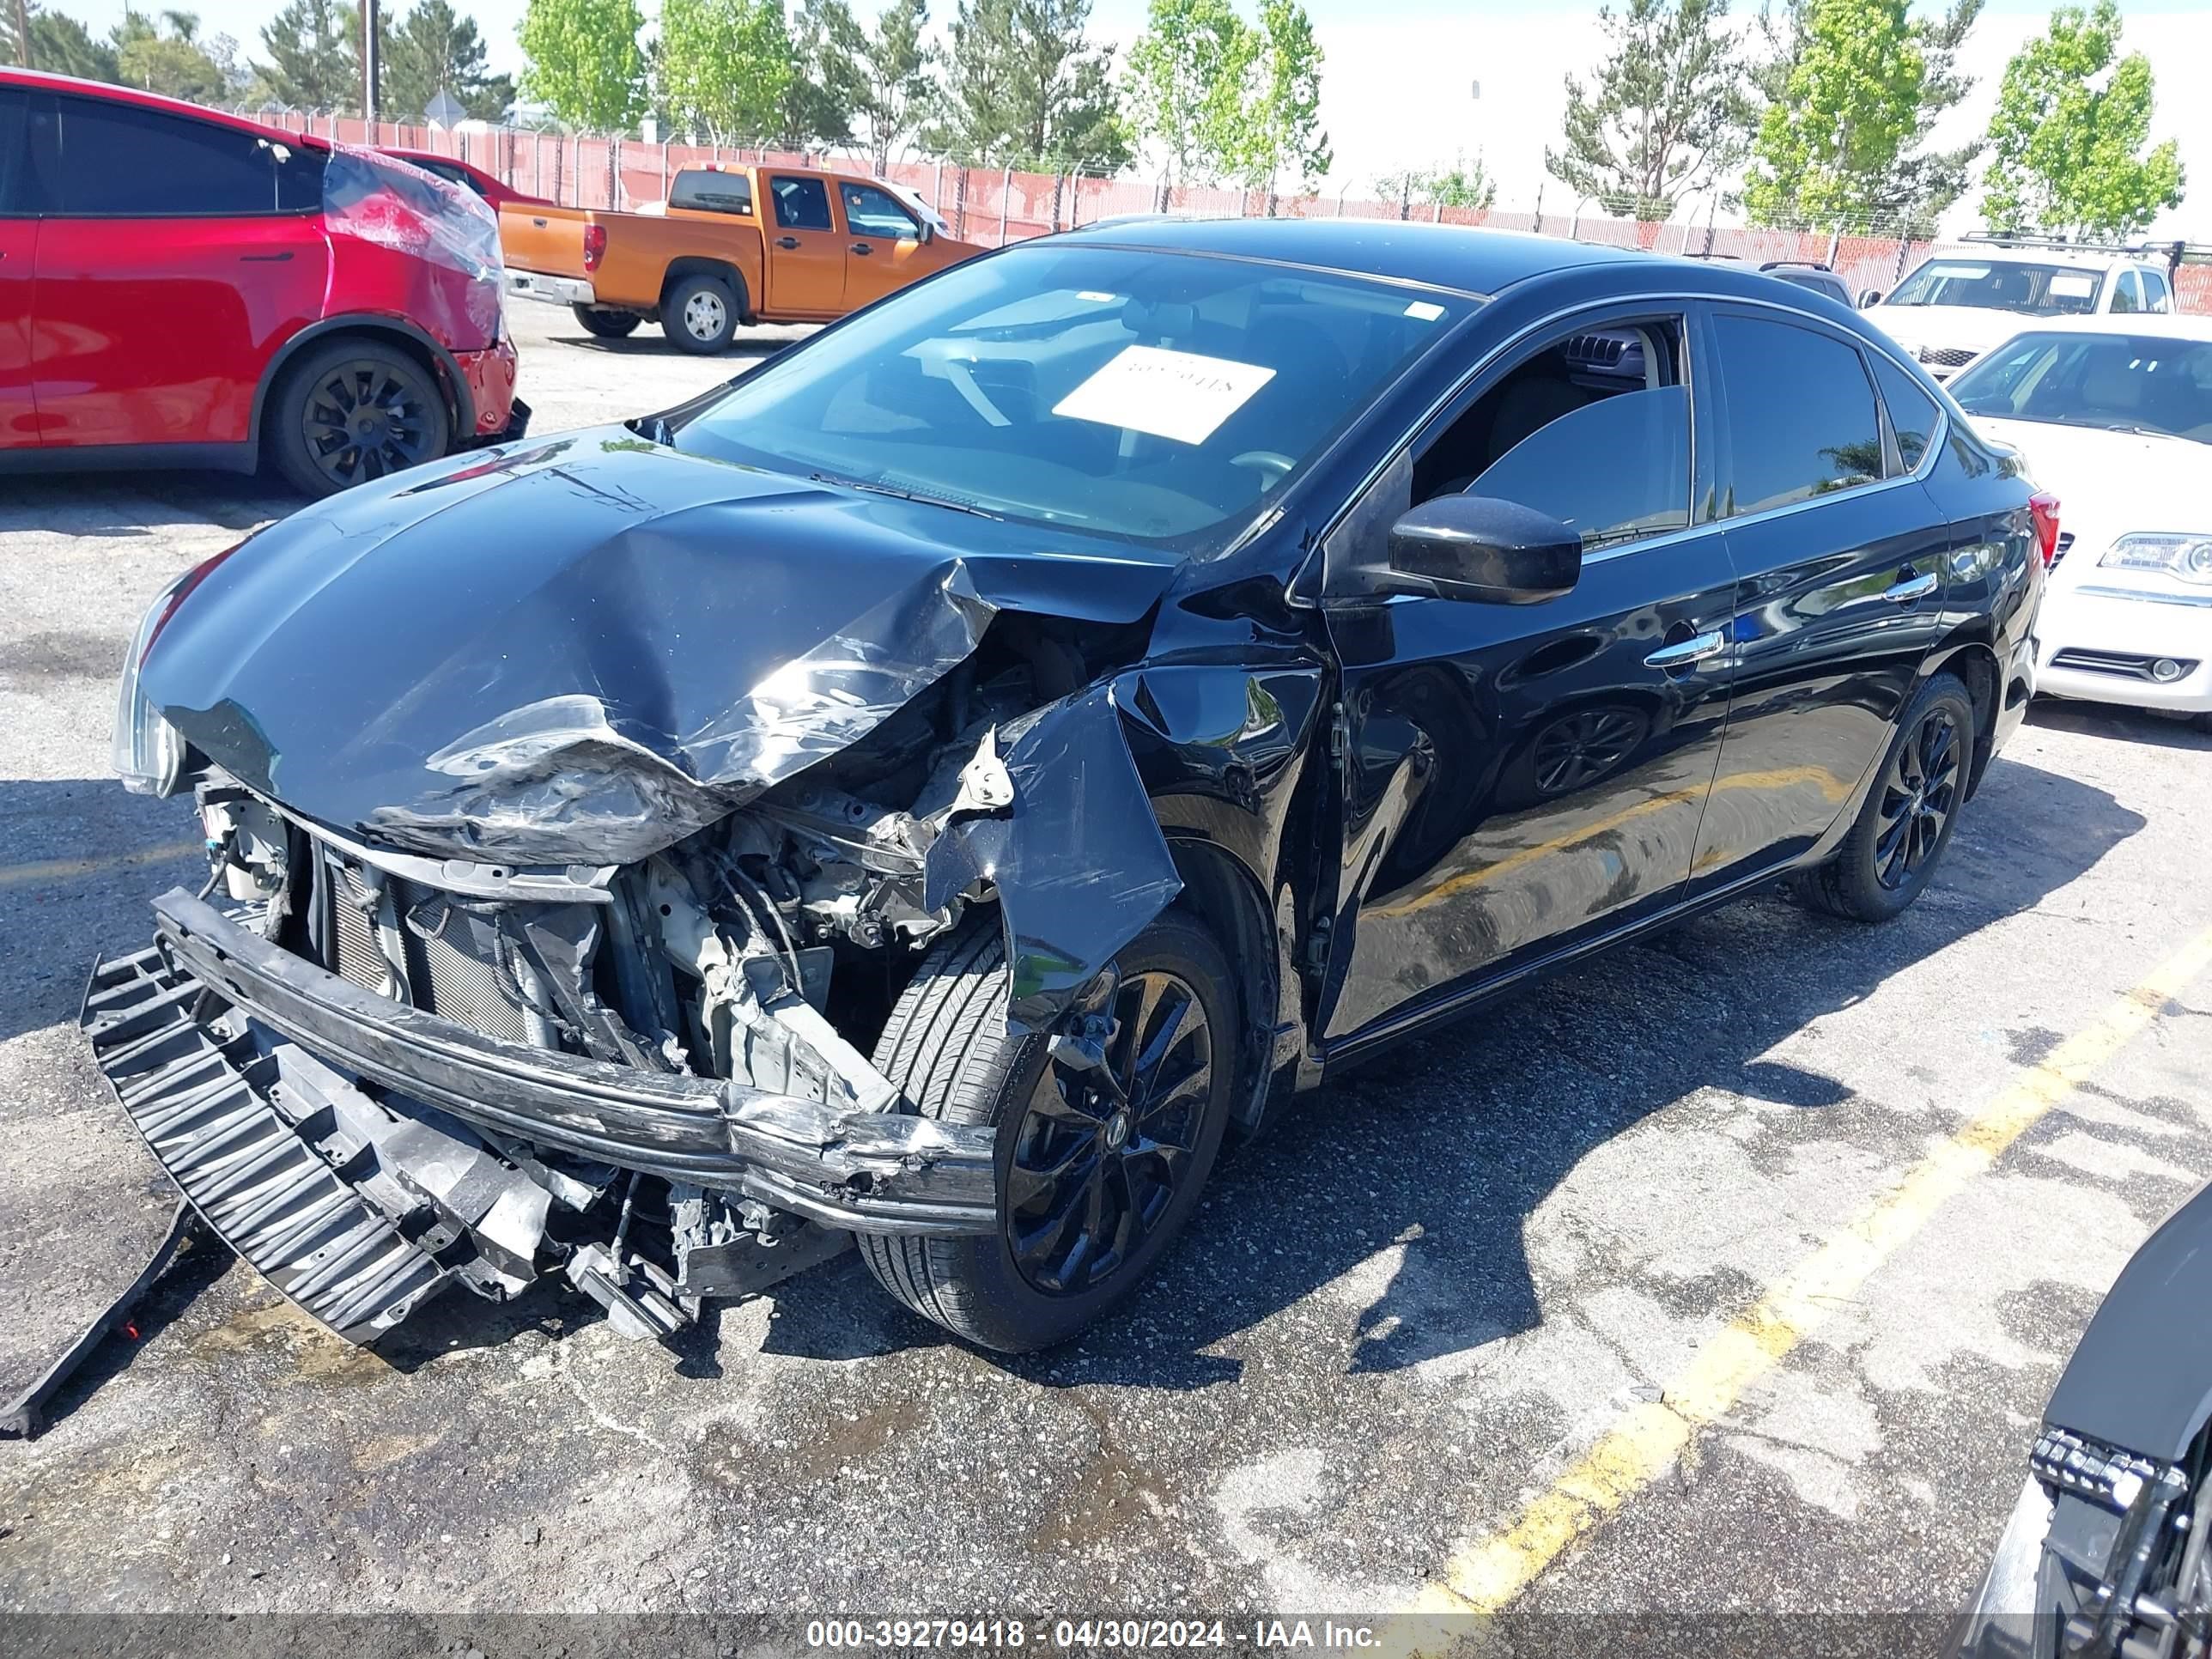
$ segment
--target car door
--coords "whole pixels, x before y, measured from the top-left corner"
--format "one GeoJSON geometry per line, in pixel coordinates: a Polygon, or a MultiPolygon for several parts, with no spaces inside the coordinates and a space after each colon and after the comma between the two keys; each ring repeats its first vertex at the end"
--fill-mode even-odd
{"type": "Polygon", "coordinates": [[[1741,584],[1729,629],[1735,667],[1726,738],[1698,848],[1694,892],[1702,893],[1748,880],[1809,850],[1842,813],[1867,770],[1879,760],[1940,626],[1948,526],[1911,470],[1904,468],[1859,343],[1844,331],[1785,309],[1717,307],[1711,331],[1722,397],[1715,445],[1728,549],[1741,584]]]}
{"type": "Polygon", "coordinates": [[[856,309],[895,291],[917,278],[935,263],[927,258],[921,226],[910,210],[887,191],[860,181],[841,179],[837,183],[838,204],[849,238],[844,270],[843,303],[846,311],[856,309]]]}
{"type": "Polygon", "coordinates": [[[822,177],[810,174],[773,173],[765,175],[771,203],[771,221],[766,250],[766,309],[781,317],[832,317],[842,313],[847,265],[846,241],[837,230],[827,185],[822,177]]]}
{"type": "Polygon", "coordinates": [[[18,88],[0,88],[0,448],[31,447],[39,444],[30,366],[31,329],[35,255],[41,222],[37,213],[36,185],[28,144],[29,112],[33,94],[18,88]]]}
{"type": "Polygon", "coordinates": [[[1729,662],[1725,637],[1736,586],[1719,526],[1700,520],[1704,392],[1689,305],[1671,305],[1563,322],[1485,371],[1391,466],[1324,544],[1328,625],[1342,676],[1335,734],[1343,810],[1341,873],[1325,986],[1324,1040],[1352,1044],[1662,911],[1681,898],[1721,744],[1729,662]],[[1409,506],[1449,491],[1498,495],[1565,520],[1584,538],[1583,564],[1572,591],[1536,605],[1504,605],[1419,597],[1363,604],[1344,572],[1384,557],[1390,523],[1409,506]]]}
{"type": "Polygon", "coordinates": [[[249,437],[255,390],[283,341],[322,315],[329,258],[321,221],[319,159],[248,131],[108,100],[58,94],[51,100],[55,191],[39,236],[33,358],[39,422],[46,446],[233,444],[249,437]]]}

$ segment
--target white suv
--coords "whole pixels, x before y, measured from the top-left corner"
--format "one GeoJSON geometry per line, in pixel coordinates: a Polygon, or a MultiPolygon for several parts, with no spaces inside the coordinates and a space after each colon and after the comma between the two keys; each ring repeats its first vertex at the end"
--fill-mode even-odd
{"type": "Polygon", "coordinates": [[[1930,255],[1889,294],[1863,298],[1868,317],[1910,352],[1938,380],[1945,380],[1987,349],[2018,332],[2027,318],[2170,313],[2174,309],[2167,258],[2162,251],[2083,246],[2030,238],[1968,237],[1957,247],[1930,255]]]}

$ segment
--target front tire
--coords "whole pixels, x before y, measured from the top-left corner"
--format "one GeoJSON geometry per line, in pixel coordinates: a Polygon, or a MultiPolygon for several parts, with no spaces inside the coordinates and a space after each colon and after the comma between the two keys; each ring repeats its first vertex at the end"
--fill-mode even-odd
{"type": "Polygon", "coordinates": [[[1792,878],[1797,895],[1813,908],[1842,918],[1869,922],[1887,921],[1909,907],[1926,887],[1954,832],[1966,790],[1978,725],[1975,704],[1963,683],[1948,672],[1934,675],[1908,703],[1880,774],[1846,839],[1826,863],[1792,878]]]}
{"type": "Polygon", "coordinates": [[[715,355],[727,348],[739,319],[736,298],[727,284],[718,278],[703,275],[684,277],[672,285],[664,298],[660,313],[665,336],[681,350],[697,355],[715,355]]]}
{"type": "Polygon", "coordinates": [[[350,337],[313,350],[286,372],[267,410],[269,453],[285,480],[305,495],[319,498],[441,457],[448,450],[449,419],[444,397],[431,370],[401,349],[374,340],[350,337]]]}
{"type": "Polygon", "coordinates": [[[1072,1338],[1143,1281],[1189,1218],[1216,1158],[1235,1094],[1239,1006],[1230,968],[1213,937],[1188,913],[1171,908],[1117,956],[1121,978],[1103,1044],[1111,1084],[1049,1054],[1045,1037],[1011,1033],[1006,1022],[1011,981],[998,915],[982,910],[933,947],[898,1000],[873,1060],[924,1115],[961,1124],[996,1126],[1001,1225],[995,1235],[945,1239],[860,1235],[860,1252],[879,1283],[911,1310],[978,1346],[1011,1353],[1044,1348],[1072,1338]]]}
{"type": "Polygon", "coordinates": [[[614,339],[627,337],[637,329],[642,319],[635,313],[578,304],[570,307],[575,319],[589,333],[598,338],[614,339]]]}

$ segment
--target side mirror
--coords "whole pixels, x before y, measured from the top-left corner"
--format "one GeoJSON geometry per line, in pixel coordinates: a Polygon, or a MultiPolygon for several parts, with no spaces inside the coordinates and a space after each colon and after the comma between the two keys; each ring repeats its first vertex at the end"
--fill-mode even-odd
{"type": "Polygon", "coordinates": [[[1884,296],[1882,290],[1869,289],[1861,292],[1858,297],[1857,304],[1859,308],[1870,308],[1880,303],[1884,296]]]}
{"type": "Polygon", "coordinates": [[[926,246],[934,239],[934,228],[932,223],[927,220],[920,221],[918,239],[919,244],[926,246]]]}
{"type": "Polygon", "coordinates": [[[1509,501],[1477,495],[1446,495],[1419,504],[1399,518],[1389,532],[1387,571],[1374,573],[1377,590],[1483,603],[1521,605],[1546,602],[1570,592],[1578,580],[1582,556],[1581,538],[1571,528],[1550,516],[1509,501]]]}

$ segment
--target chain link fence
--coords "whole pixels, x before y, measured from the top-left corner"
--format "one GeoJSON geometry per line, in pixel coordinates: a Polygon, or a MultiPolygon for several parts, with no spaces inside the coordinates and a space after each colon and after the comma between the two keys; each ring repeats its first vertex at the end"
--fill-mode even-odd
{"type": "MultiPolygon", "coordinates": [[[[1395,199],[1344,191],[1308,195],[1181,185],[1127,175],[1107,176],[1079,169],[1048,173],[925,160],[894,161],[881,173],[929,203],[957,238],[994,246],[1116,216],[1148,214],[1422,221],[1567,237],[1587,243],[1759,264],[1771,261],[1817,262],[1836,271],[1854,292],[1888,289],[1941,240],[1921,235],[1899,215],[1869,214],[1849,230],[1717,225],[1710,199],[1664,222],[1607,216],[1589,200],[1547,210],[1541,193],[1529,211],[1446,206],[1402,195],[1395,199]]],[[[627,210],[664,200],[677,171],[702,165],[828,166],[875,172],[867,156],[835,151],[814,154],[605,137],[503,127],[447,129],[264,109],[246,112],[271,124],[344,143],[434,151],[477,166],[515,189],[569,206],[627,210]]],[[[2212,313],[2212,264],[2187,264],[2175,273],[2178,303],[2185,310],[2212,313]]]]}

